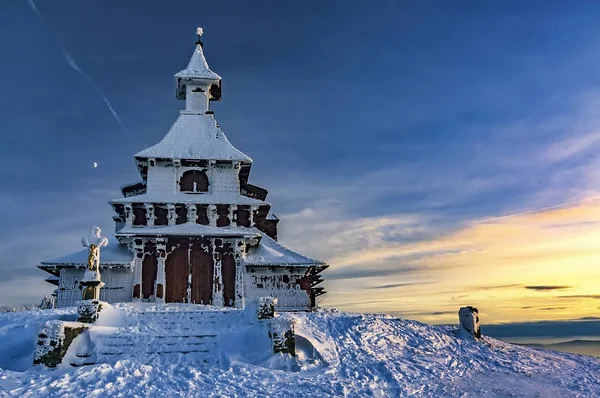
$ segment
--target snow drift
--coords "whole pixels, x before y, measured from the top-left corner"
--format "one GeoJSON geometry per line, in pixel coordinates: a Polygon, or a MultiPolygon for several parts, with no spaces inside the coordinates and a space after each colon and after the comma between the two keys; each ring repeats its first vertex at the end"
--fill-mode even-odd
{"type": "MultiPolygon", "coordinates": [[[[160,357],[133,356],[116,359],[111,363],[73,368],[67,364],[52,370],[31,367],[36,326],[50,319],[72,319],[76,309],[0,313],[0,395],[29,397],[46,396],[162,396],[341,396],[534,396],[554,397],[575,396],[587,397],[600,396],[600,359],[517,346],[484,337],[480,342],[468,337],[457,337],[455,326],[433,326],[383,315],[341,313],[329,310],[312,313],[281,314],[296,317],[297,357],[267,353],[268,341],[259,328],[237,327],[235,323],[223,324],[217,343],[222,360],[214,365],[197,361],[193,355],[176,355],[160,357]]],[[[108,327],[133,327],[136,305],[126,304],[106,313],[103,322],[108,327]]],[[[161,325],[139,325],[140,330],[156,328],[161,325]]],[[[179,311],[186,305],[163,307],[179,311]]]]}

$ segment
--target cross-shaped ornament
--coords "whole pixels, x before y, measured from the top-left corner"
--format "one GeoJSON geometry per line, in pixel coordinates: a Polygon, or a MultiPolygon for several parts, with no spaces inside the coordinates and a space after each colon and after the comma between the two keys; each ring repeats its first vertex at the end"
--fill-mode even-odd
{"type": "Polygon", "coordinates": [[[90,229],[89,235],[83,237],[81,242],[83,246],[89,248],[89,253],[87,270],[97,273],[99,277],[100,248],[108,245],[108,239],[105,237],[101,237],[101,229],[95,226],[90,229]]]}
{"type": "Polygon", "coordinates": [[[198,39],[196,43],[198,45],[203,46],[202,38],[203,32],[203,28],[199,27],[197,27],[196,34],[198,35],[198,39]]]}
{"type": "Polygon", "coordinates": [[[88,236],[84,236],[81,241],[83,246],[89,248],[89,253],[87,265],[82,278],[79,283],[82,291],[82,300],[78,305],[78,322],[92,323],[96,321],[100,307],[99,303],[100,289],[104,284],[101,280],[100,273],[100,248],[108,245],[108,239],[101,236],[101,229],[98,227],[92,227],[88,236]]]}

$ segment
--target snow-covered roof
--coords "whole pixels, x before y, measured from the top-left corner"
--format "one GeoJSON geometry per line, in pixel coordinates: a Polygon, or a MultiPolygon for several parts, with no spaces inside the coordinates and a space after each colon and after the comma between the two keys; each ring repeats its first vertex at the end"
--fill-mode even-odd
{"type": "Polygon", "coordinates": [[[253,237],[259,236],[259,232],[255,228],[237,227],[215,227],[193,223],[186,223],[174,226],[138,227],[124,227],[114,235],[118,237],[134,236],[138,235],[147,236],[230,236],[253,237]]]}
{"type": "Polygon", "coordinates": [[[156,145],[138,152],[135,156],[142,158],[163,158],[186,159],[215,160],[224,160],[252,162],[252,159],[234,147],[220,128],[212,114],[203,114],[187,113],[183,111],[164,138],[156,145]]]}
{"type": "Polygon", "coordinates": [[[109,203],[188,203],[211,204],[225,204],[248,205],[265,205],[270,203],[245,196],[235,192],[194,193],[170,192],[152,192],[144,194],[122,198],[114,199],[109,203]]]}
{"type": "Polygon", "coordinates": [[[216,81],[221,80],[221,77],[210,69],[204,55],[202,46],[198,43],[194,52],[186,68],[175,74],[175,78],[206,80],[216,81]]]}
{"type": "MultiPolygon", "coordinates": [[[[125,245],[121,245],[117,240],[110,239],[109,244],[101,249],[100,262],[100,266],[126,266],[130,265],[133,259],[133,255],[125,245]]],[[[84,266],[88,264],[89,249],[85,249],[59,258],[40,262],[42,266],[84,266]]]]}
{"type": "Polygon", "coordinates": [[[307,267],[314,266],[324,266],[324,262],[307,257],[293,251],[287,248],[263,233],[261,233],[261,239],[258,246],[250,248],[244,259],[244,264],[248,266],[264,266],[283,265],[307,267]]]}

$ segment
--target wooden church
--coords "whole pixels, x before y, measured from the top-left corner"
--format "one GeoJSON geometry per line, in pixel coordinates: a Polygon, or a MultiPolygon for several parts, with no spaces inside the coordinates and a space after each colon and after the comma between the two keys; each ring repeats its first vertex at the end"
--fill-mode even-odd
{"type": "MultiPolygon", "coordinates": [[[[135,158],[141,181],[121,187],[123,197],[110,202],[115,212],[115,238],[102,250],[100,258],[101,277],[104,284],[99,298],[109,303],[135,301],[163,303],[190,303],[241,308],[250,300],[267,296],[277,297],[279,311],[310,310],[316,306],[316,298],[324,293],[320,274],[328,265],[294,252],[277,242],[278,218],[271,213],[271,206],[266,200],[268,190],[248,183],[252,159],[234,147],[221,129],[210,108],[210,101],[221,101],[221,77],[209,68],[203,52],[203,44],[200,37],[187,67],[175,75],[177,99],[185,101],[185,108],[160,143],[136,153],[135,158]]],[[[73,306],[81,297],[80,282],[87,264],[88,250],[83,250],[57,259],[43,262],[37,266],[52,275],[47,281],[57,286],[56,298],[58,307],[73,306]]]]}

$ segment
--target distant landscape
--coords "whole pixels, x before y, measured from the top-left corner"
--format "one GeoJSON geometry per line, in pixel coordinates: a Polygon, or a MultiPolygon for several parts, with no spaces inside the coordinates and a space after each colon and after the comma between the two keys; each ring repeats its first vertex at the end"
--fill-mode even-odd
{"type": "Polygon", "coordinates": [[[534,348],[539,348],[569,353],[572,353],[591,356],[600,358],[600,337],[597,337],[597,341],[592,338],[581,338],[565,341],[558,342],[540,343],[531,342],[529,343],[520,343],[516,341],[507,341],[515,344],[524,345],[534,348]]]}

